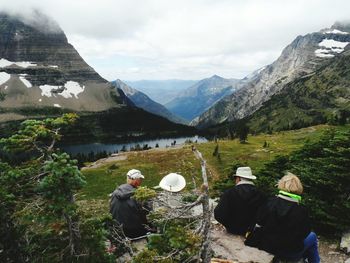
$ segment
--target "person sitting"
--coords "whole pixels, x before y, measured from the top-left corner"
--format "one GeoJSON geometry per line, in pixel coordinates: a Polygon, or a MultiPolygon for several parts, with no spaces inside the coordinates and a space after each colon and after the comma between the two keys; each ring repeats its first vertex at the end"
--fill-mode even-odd
{"type": "Polygon", "coordinates": [[[225,191],[221,197],[219,202],[214,211],[214,216],[217,221],[223,225],[229,233],[241,235],[245,235],[248,229],[254,222],[255,214],[259,207],[265,202],[266,198],[255,186],[252,180],[256,180],[256,176],[253,175],[250,167],[239,167],[234,176],[235,186],[225,191]]]}
{"type": "Polygon", "coordinates": [[[269,200],[258,210],[255,228],[252,233],[248,236],[245,242],[246,245],[253,246],[273,254],[279,259],[293,261],[299,260],[302,258],[307,259],[309,263],[316,263],[320,262],[318,250],[317,237],[315,233],[310,231],[310,222],[307,210],[304,206],[300,204],[303,187],[301,182],[297,176],[288,172],[287,174],[279,180],[278,184],[279,194],[269,200]]]}
{"type": "Polygon", "coordinates": [[[119,186],[112,194],[110,202],[110,212],[113,218],[120,224],[121,224],[125,235],[130,238],[134,238],[142,236],[147,234],[148,230],[148,224],[146,216],[151,209],[148,207],[143,206],[133,198],[134,193],[137,188],[142,184],[144,177],[139,170],[133,169],[127,172],[127,183],[119,186]]]}

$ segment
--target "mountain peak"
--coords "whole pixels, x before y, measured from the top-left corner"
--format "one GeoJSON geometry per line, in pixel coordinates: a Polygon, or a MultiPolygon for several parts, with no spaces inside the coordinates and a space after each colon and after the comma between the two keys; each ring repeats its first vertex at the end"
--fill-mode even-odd
{"type": "Polygon", "coordinates": [[[223,78],[215,74],[213,76],[208,79],[223,79],[223,78]]]}
{"type": "Polygon", "coordinates": [[[339,21],[335,22],[332,26],[331,29],[336,30],[338,30],[344,32],[350,33],[350,21],[339,21]]]}
{"type": "Polygon", "coordinates": [[[64,34],[63,30],[60,27],[57,22],[40,11],[41,10],[33,9],[25,13],[17,13],[15,14],[7,12],[0,12],[0,20],[2,24],[6,22],[12,25],[18,30],[26,27],[30,27],[31,29],[39,31],[44,34],[64,34]]]}
{"type": "Polygon", "coordinates": [[[77,111],[103,111],[121,104],[129,103],[124,94],[117,91],[82,59],[73,46],[69,44],[63,31],[55,21],[35,9],[32,13],[25,15],[11,14],[0,12],[0,92],[5,95],[1,103],[1,109],[6,112],[0,115],[0,122],[7,116],[13,117],[8,114],[21,108],[35,108],[39,111],[46,107],[53,107],[69,109],[77,111]]]}

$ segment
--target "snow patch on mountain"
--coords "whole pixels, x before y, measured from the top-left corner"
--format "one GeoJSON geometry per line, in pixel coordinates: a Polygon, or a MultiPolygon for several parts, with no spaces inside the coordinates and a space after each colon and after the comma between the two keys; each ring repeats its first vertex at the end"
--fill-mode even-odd
{"type": "Polygon", "coordinates": [[[21,74],[19,77],[19,78],[22,82],[27,88],[31,88],[32,86],[32,84],[24,77],[28,74],[21,74]]]}
{"type": "Polygon", "coordinates": [[[78,94],[82,93],[84,91],[85,87],[86,86],[82,86],[82,88],[79,83],[73,81],[69,81],[64,85],[65,89],[62,93],[62,97],[63,96],[66,98],[71,98],[73,94],[77,100],[78,98],[78,94]]]}
{"type": "Polygon", "coordinates": [[[1,85],[7,82],[11,77],[11,75],[7,73],[3,72],[0,72],[0,85],[1,85]]]}
{"type": "Polygon", "coordinates": [[[345,35],[350,33],[342,31],[341,31],[337,29],[332,29],[334,30],[328,30],[322,33],[327,34],[344,34],[345,35]]]}
{"type": "Polygon", "coordinates": [[[30,62],[25,61],[19,62],[13,62],[3,58],[1,58],[0,61],[0,67],[7,67],[12,65],[16,65],[23,68],[32,67],[38,66],[37,65],[37,64],[30,62]]]}
{"type": "Polygon", "coordinates": [[[338,41],[331,39],[323,39],[325,40],[321,40],[323,41],[319,43],[319,46],[329,48],[340,48],[344,49],[347,44],[348,46],[349,42],[344,42],[338,41]]]}
{"type": "Polygon", "coordinates": [[[72,98],[74,95],[76,99],[78,99],[78,95],[84,91],[85,87],[86,86],[80,86],[80,84],[76,82],[72,81],[67,81],[64,86],[60,86],[44,85],[39,86],[39,87],[42,91],[41,95],[44,96],[48,97],[52,97],[52,91],[56,90],[63,89],[62,92],[56,92],[55,94],[63,96],[65,98],[72,98]]]}
{"type": "Polygon", "coordinates": [[[59,104],[53,104],[54,107],[62,108],[61,107],[59,104]]]}
{"type": "Polygon", "coordinates": [[[318,44],[322,48],[315,50],[315,55],[318,57],[334,57],[334,54],[331,53],[339,53],[343,52],[345,47],[350,43],[348,42],[344,42],[338,41],[331,39],[326,39],[328,38],[324,39],[318,44]]]}

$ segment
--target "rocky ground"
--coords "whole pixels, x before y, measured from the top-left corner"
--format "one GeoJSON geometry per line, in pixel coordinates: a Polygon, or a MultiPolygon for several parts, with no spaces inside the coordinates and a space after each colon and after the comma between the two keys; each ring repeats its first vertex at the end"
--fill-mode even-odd
{"type": "MultiPolygon", "coordinates": [[[[229,262],[236,263],[267,263],[272,262],[273,256],[263,251],[253,248],[244,245],[244,241],[243,237],[232,235],[228,233],[219,225],[214,225],[211,233],[212,243],[211,243],[215,258],[225,259],[228,261],[222,261],[229,263],[229,262]]],[[[327,241],[321,237],[319,244],[319,249],[321,260],[321,262],[328,263],[350,263],[350,257],[338,249],[338,244],[333,242],[327,241]]],[[[221,262],[219,261],[213,260],[213,262],[221,262]]]]}

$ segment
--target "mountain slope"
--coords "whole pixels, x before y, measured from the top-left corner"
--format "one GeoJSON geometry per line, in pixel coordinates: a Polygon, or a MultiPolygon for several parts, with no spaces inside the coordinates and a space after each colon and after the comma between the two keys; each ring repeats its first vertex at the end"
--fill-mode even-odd
{"type": "Polygon", "coordinates": [[[204,79],[198,82],[180,94],[174,99],[165,105],[170,111],[179,116],[189,121],[200,115],[217,101],[226,96],[230,94],[236,90],[236,84],[240,81],[235,79],[225,79],[216,75],[206,79],[204,79]]]}
{"type": "Polygon", "coordinates": [[[2,114],[1,120],[7,120],[5,116],[11,116],[11,112],[15,111],[21,108],[37,108],[54,107],[79,111],[102,111],[110,108],[128,104],[129,101],[121,91],[115,89],[81,58],[77,51],[68,42],[64,33],[55,22],[40,13],[36,12],[34,20],[27,20],[23,18],[11,16],[0,12],[0,87],[1,99],[0,106],[2,114]]]}
{"type": "Polygon", "coordinates": [[[251,114],[261,107],[264,102],[270,99],[271,96],[283,89],[286,84],[294,80],[312,73],[326,61],[333,58],[343,51],[345,46],[350,42],[350,31],[348,27],[344,26],[340,27],[341,24],[335,24],[332,28],[323,30],[303,36],[299,36],[289,45],[284,49],[280,57],[274,62],[263,69],[249,80],[237,91],[221,100],[206,112],[199,117],[193,124],[201,128],[219,124],[224,122],[243,118],[251,114]]]}
{"type": "Polygon", "coordinates": [[[183,80],[171,79],[169,80],[150,80],[128,81],[123,81],[128,85],[146,94],[154,101],[163,105],[169,102],[174,98],[181,92],[186,89],[198,82],[194,80],[183,80]]]}
{"type": "Polygon", "coordinates": [[[127,85],[120,80],[119,79],[111,83],[117,88],[121,89],[125,94],[135,105],[135,106],[145,110],[146,111],[163,117],[173,122],[185,124],[185,121],[178,117],[173,114],[162,105],[156,102],[151,99],[145,94],[127,85]]]}
{"type": "Polygon", "coordinates": [[[311,76],[299,79],[290,83],[280,92],[271,97],[269,101],[265,102],[261,108],[248,118],[248,124],[251,128],[251,130],[257,132],[275,130],[285,130],[298,128],[327,122],[339,124],[345,123],[346,119],[350,117],[350,47],[348,49],[318,70],[311,76]]]}

